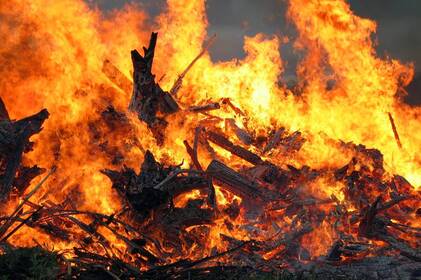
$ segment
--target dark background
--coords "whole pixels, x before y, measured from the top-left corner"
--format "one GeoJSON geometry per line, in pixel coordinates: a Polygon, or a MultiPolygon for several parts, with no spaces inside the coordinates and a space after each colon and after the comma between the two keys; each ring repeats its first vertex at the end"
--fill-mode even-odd
{"type": "MultiPolygon", "coordinates": [[[[210,50],[212,57],[214,61],[225,60],[235,57],[240,58],[244,55],[242,48],[244,35],[252,36],[261,32],[269,34],[279,33],[292,36],[294,33],[293,26],[285,21],[285,0],[207,0],[207,12],[210,25],[208,30],[209,34],[217,33],[218,41],[210,50]]],[[[410,96],[406,99],[412,104],[421,104],[421,0],[348,0],[353,10],[357,15],[375,20],[378,24],[377,40],[378,44],[378,52],[380,56],[388,55],[406,62],[414,62],[417,76],[413,84],[409,86],[410,96]]],[[[158,14],[161,8],[165,6],[165,0],[136,0],[131,2],[140,3],[147,9],[152,16],[158,14]]],[[[93,5],[97,5],[105,11],[122,6],[130,0],[87,0],[93,5]]],[[[286,71],[287,75],[292,74],[297,57],[293,55],[289,45],[282,48],[282,58],[290,63],[286,71]]]]}

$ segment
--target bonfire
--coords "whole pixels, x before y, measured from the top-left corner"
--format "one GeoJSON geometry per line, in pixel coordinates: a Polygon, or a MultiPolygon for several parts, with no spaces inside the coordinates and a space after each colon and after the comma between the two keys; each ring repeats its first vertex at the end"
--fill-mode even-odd
{"type": "Polygon", "coordinates": [[[287,16],[298,32],[294,46],[302,58],[297,67],[297,81],[293,87],[283,82],[284,62],[278,48],[288,40],[280,36],[259,35],[245,38],[245,59],[213,63],[207,51],[212,44],[218,44],[217,36],[208,36],[204,0],[168,0],[166,10],[151,23],[141,8],[131,5],[106,17],[77,0],[41,1],[12,1],[0,2],[2,44],[0,48],[0,180],[1,215],[0,220],[0,274],[11,279],[30,278],[47,265],[42,277],[48,279],[254,279],[258,277],[330,279],[416,279],[421,275],[421,167],[419,131],[421,127],[420,110],[401,101],[414,74],[413,66],[377,55],[371,38],[377,23],[353,14],[345,0],[288,0],[287,16]]]}

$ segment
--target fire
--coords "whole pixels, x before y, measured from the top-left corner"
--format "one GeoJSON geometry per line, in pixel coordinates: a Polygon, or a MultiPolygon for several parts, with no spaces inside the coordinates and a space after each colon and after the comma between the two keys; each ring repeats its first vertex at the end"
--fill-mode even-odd
{"type": "MultiPolygon", "coordinates": [[[[120,212],[124,206],[110,182],[100,171],[106,168],[115,169],[124,165],[132,167],[137,171],[145,150],[150,150],[161,162],[188,167],[184,139],[193,144],[195,127],[201,120],[199,115],[186,112],[169,116],[165,144],[159,146],[146,126],[133,115],[128,115],[126,127],[108,127],[100,122],[100,115],[111,103],[119,112],[127,112],[131,94],[115,86],[102,71],[104,63],[107,59],[129,78],[133,74],[129,51],[147,45],[151,29],[159,32],[159,46],[156,51],[153,71],[162,88],[169,90],[178,76],[202,49],[202,45],[208,36],[205,0],[168,0],[165,11],[152,21],[141,7],[132,4],[106,15],[97,9],[89,8],[83,0],[34,1],[13,0],[0,2],[0,33],[3,39],[0,48],[0,93],[13,119],[47,107],[51,115],[42,133],[35,137],[36,146],[24,161],[47,168],[58,167],[56,172],[33,200],[57,203],[70,199],[73,206],[82,211],[98,212],[109,215],[120,212]]],[[[232,118],[239,126],[255,133],[258,138],[284,126],[289,131],[301,131],[307,140],[299,151],[286,158],[282,153],[265,155],[269,161],[283,167],[288,165],[331,170],[344,166],[357,155],[339,141],[360,143],[383,152],[387,175],[402,174],[418,191],[421,184],[421,136],[413,132],[421,130],[420,109],[408,106],[400,98],[400,92],[412,80],[414,68],[391,58],[378,56],[371,38],[376,30],[376,22],[356,16],[344,0],[288,0],[288,15],[300,34],[293,45],[304,56],[297,68],[299,93],[280,84],[284,63],[278,49],[285,39],[263,34],[244,38],[245,59],[214,63],[207,52],[189,72],[176,99],[183,108],[227,98],[245,114],[235,114],[229,106],[222,107],[215,115],[221,118],[232,118]],[[397,146],[388,116],[389,111],[394,118],[402,143],[402,149],[397,146]]],[[[292,222],[276,211],[268,213],[268,225],[256,225],[253,231],[240,226],[246,218],[241,208],[234,218],[227,218],[226,209],[234,203],[241,204],[241,198],[216,186],[216,201],[221,210],[209,230],[206,253],[227,248],[221,233],[242,240],[264,240],[285,229],[292,222]],[[261,234],[265,230],[271,233],[261,234]]],[[[302,239],[303,247],[314,257],[325,254],[337,237],[330,224],[324,220],[317,229],[302,239]]],[[[15,245],[30,246],[39,243],[61,250],[69,249],[76,245],[56,240],[33,228],[24,227],[9,241],[15,245]]],[[[333,196],[342,203],[347,203],[342,184],[334,181],[331,175],[311,182],[304,190],[318,198],[328,200],[333,196]]],[[[180,207],[203,196],[198,190],[176,198],[175,205],[180,207]]],[[[126,245],[106,228],[99,233],[114,241],[114,247],[123,252],[126,245]]],[[[248,165],[229,153],[219,151],[220,156],[238,168],[248,165]]],[[[199,148],[199,159],[205,167],[211,160],[209,154],[199,148]]],[[[272,257],[284,250],[284,243],[264,255],[272,257]]],[[[189,256],[199,257],[195,246],[189,249],[189,256]]],[[[324,205],[318,210],[333,211],[332,206],[324,205]]],[[[226,124],[218,124],[218,129],[230,131],[226,124]]],[[[349,202],[348,209],[351,213],[356,206],[349,202]]],[[[229,133],[230,140],[238,142],[233,133],[229,133]]],[[[88,224],[92,221],[87,218],[80,219],[88,224]]],[[[189,231],[201,231],[191,227],[189,231]]]]}

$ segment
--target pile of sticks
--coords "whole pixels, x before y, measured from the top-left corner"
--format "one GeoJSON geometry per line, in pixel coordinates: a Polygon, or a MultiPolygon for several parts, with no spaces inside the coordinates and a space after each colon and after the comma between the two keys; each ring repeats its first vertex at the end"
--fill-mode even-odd
{"type": "MultiPolygon", "coordinates": [[[[226,107],[238,116],[245,116],[244,112],[227,98],[183,109],[177,104],[176,94],[182,85],[180,78],[170,92],[162,90],[151,71],[158,36],[154,32],[143,56],[136,51],[131,52],[134,68],[132,100],[128,109],[137,113],[140,120],[146,123],[160,145],[165,143],[166,116],[185,112],[202,114],[203,118],[195,128],[193,143],[183,141],[190,160],[190,168],[162,163],[148,150],[144,150],[144,158],[139,172],[125,166],[118,170],[105,169],[100,171],[110,179],[125,207],[112,215],[79,210],[73,205],[71,195],[59,204],[46,200],[39,202],[33,201],[34,195],[55,170],[51,170],[30,192],[25,191],[32,179],[43,171],[36,167],[29,168],[21,166],[21,155],[32,147],[28,137],[39,132],[48,112],[44,110],[33,116],[17,121],[10,120],[3,104],[0,108],[0,151],[2,158],[2,172],[1,198],[6,199],[15,191],[20,196],[26,193],[11,214],[0,217],[0,243],[5,244],[24,226],[33,228],[49,236],[50,240],[74,244],[74,248],[63,255],[61,261],[66,268],[61,277],[81,277],[85,279],[97,279],[98,275],[105,279],[220,279],[226,272],[244,277],[254,271],[280,271],[289,270],[297,274],[332,279],[381,279],[408,278],[421,272],[420,229],[407,221],[419,219],[421,214],[421,195],[401,176],[386,176],[382,154],[377,150],[350,143],[339,143],[341,147],[355,155],[346,166],[331,170],[278,164],[267,159],[294,156],[306,141],[300,132],[289,132],[282,126],[263,138],[247,128],[247,124],[213,116],[208,113],[226,107]],[[323,256],[313,256],[305,243],[327,225],[334,232],[333,243],[323,256]],[[319,179],[327,179],[343,185],[344,199],[316,196],[308,186],[317,183],[319,179]],[[243,163],[233,165],[219,153],[221,149],[243,163]],[[231,198],[228,203],[220,203],[217,198],[218,192],[231,198]],[[216,237],[219,243],[209,248],[211,239],[215,238],[214,227],[220,228],[216,237]],[[205,166],[199,155],[204,153],[212,160],[205,166]],[[177,201],[193,193],[197,194],[183,203],[177,201]],[[124,247],[116,246],[115,240],[119,241],[124,247]]],[[[100,116],[109,127],[130,128],[130,123],[124,113],[109,107],[100,116]]],[[[107,60],[102,71],[122,90],[127,91],[131,83],[107,60]]]]}

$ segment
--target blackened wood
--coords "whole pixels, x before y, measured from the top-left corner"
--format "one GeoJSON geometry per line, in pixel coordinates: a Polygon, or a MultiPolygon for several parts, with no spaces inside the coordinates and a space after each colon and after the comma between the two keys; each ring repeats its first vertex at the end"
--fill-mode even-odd
{"type": "Polygon", "coordinates": [[[171,114],[177,112],[179,109],[179,107],[177,103],[173,97],[167,92],[162,92],[161,95],[162,93],[163,105],[160,107],[163,109],[161,109],[164,113],[171,114]]]}
{"type": "Polygon", "coordinates": [[[387,243],[392,247],[397,250],[404,256],[412,260],[419,262],[421,262],[421,251],[419,248],[415,248],[415,249],[411,247],[405,242],[396,238],[395,238],[389,234],[385,233],[382,233],[375,236],[379,239],[387,243]]]}
{"type": "Polygon", "coordinates": [[[5,171],[1,181],[0,192],[0,201],[4,201],[8,196],[12,188],[16,173],[21,163],[23,153],[31,148],[31,144],[28,139],[33,135],[40,132],[42,128],[42,125],[49,116],[48,111],[44,109],[38,113],[26,118],[17,121],[12,123],[13,128],[15,132],[14,146],[2,156],[4,156],[6,164],[5,171]]]}
{"type": "Polygon", "coordinates": [[[193,112],[202,112],[214,110],[220,109],[220,107],[219,103],[208,103],[210,104],[196,106],[192,106],[188,108],[188,111],[193,112]]]}
{"type": "Polygon", "coordinates": [[[131,54],[133,66],[133,91],[131,100],[129,106],[129,110],[137,113],[139,119],[146,123],[156,139],[159,145],[163,144],[165,135],[164,131],[168,124],[165,120],[166,115],[174,113],[178,111],[179,107],[177,103],[171,95],[163,90],[155,81],[155,76],[152,72],[152,68],[155,48],[157,40],[157,33],[152,33],[148,49],[144,48],[144,55],[142,56],[137,50],[133,50],[131,54]]]}
{"type": "Polygon", "coordinates": [[[129,109],[136,112],[140,112],[142,104],[141,103],[144,96],[152,94],[155,88],[154,77],[152,73],[152,66],[154,57],[154,53],[158,34],[156,33],[152,33],[151,36],[148,49],[144,48],[144,58],[139,54],[137,50],[133,50],[131,53],[134,71],[133,74],[133,92],[132,98],[130,102],[129,109]]]}
{"type": "Polygon", "coordinates": [[[5,105],[3,101],[0,96],[0,121],[3,120],[10,120],[10,118],[7,110],[5,105]]]}
{"type": "Polygon", "coordinates": [[[183,143],[185,145],[187,153],[188,153],[196,169],[200,170],[204,170],[203,169],[200,163],[195,155],[194,149],[191,147],[187,140],[184,140],[183,143]]]}
{"type": "Polygon", "coordinates": [[[339,240],[340,241],[335,242],[329,251],[327,255],[326,260],[331,261],[337,261],[341,260],[342,250],[343,242],[339,240]]]}
{"type": "Polygon", "coordinates": [[[46,119],[48,119],[49,115],[49,114],[48,110],[44,109],[39,112],[35,114],[20,120],[16,121],[15,124],[18,129],[25,129],[29,131],[30,137],[34,134],[38,133],[42,130],[42,126],[46,119]]]}
{"type": "Polygon", "coordinates": [[[36,217],[38,213],[42,210],[44,206],[42,206],[34,212],[32,214],[22,221],[21,221],[19,225],[18,225],[8,233],[8,234],[1,238],[0,243],[2,243],[4,242],[10,237],[14,234],[23,226],[27,223],[34,217],[36,217]]]}
{"type": "Polygon", "coordinates": [[[195,128],[195,133],[192,153],[193,151],[193,156],[194,160],[198,165],[197,167],[202,171],[203,169],[199,161],[198,156],[199,141],[202,136],[203,128],[204,127],[199,126],[195,128]]]}
{"type": "Polygon", "coordinates": [[[287,153],[294,152],[300,150],[306,140],[303,138],[301,132],[297,131],[296,131],[291,134],[283,138],[281,138],[281,141],[280,146],[281,144],[284,148],[284,151],[287,153]]]}
{"type": "Polygon", "coordinates": [[[231,192],[239,196],[244,199],[252,200],[254,199],[263,200],[265,199],[264,195],[260,189],[261,187],[256,183],[251,181],[244,176],[235,171],[224,164],[216,160],[213,160],[208,167],[206,171],[210,177],[214,179],[218,183],[231,192]]]}
{"type": "Polygon", "coordinates": [[[263,153],[267,153],[278,146],[280,143],[281,138],[283,135],[285,131],[285,128],[283,128],[276,130],[276,131],[273,136],[272,136],[267,144],[263,150],[263,153]]]}
{"type": "Polygon", "coordinates": [[[391,125],[394,135],[396,141],[399,148],[402,149],[402,145],[400,139],[395,123],[393,117],[390,112],[388,114],[391,125]]]}
{"type": "Polygon", "coordinates": [[[204,209],[193,207],[187,207],[185,208],[175,208],[170,212],[162,212],[163,215],[155,218],[154,220],[158,222],[166,228],[186,228],[191,226],[211,224],[215,215],[211,209],[204,209]]]}
{"type": "Polygon", "coordinates": [[[372,205],[371,205],[366,209],[362,219],[360,222],[358,230],[358,234],[361,236],[370,238],[373,237],[378,234],[378,228],[376,223],[377,221],[376,217],[377,211],[377,206],[381,200],[381,196],[379,196],[372,205]]]}
{"type": "Polygon", "coordinates": [[[30,184],[33,179],[46,171],[46,169],[38,167],[36,164],[35,166],[31,167],[21,167],[18,171],[17,175],[13,183],[13,186],[18,190],[19,194],[19,195],[23,195],[25,191],[30,184]]]}
{"type": "Polygon", "coordinates": [[[172,198],[183,193],[189,192],[196,189],[203,190],[208,189],[210,180],[197,171],[195,172],[188,170],[193,174],[184,175],[187,170],[182,170],[176,166],[165,166],[158,162],[156,160],[151,152],[147,151],[144,156],[144,160],[142,164],[140,173],[138,174],[131,168],[124,167],[120,172],[111,170],[103,170],[102,173],[108,176],[113,183],[113,188],[117,189],[120,196],[127,201],[130,207],[139,218],[143,219],[150,215],[155,210],[169,210],[172,204],[172,198]]]}
{"type": "Polygon", "coordinates": [[[242,143],[246,145],[250,145],[253,143],[253,139],[249,133],[245,130],[238,127],[234,119],[226,119],[227,128],[228,127],[230,127],[234,132],[237,137],[242,143]]]}
{"type": "Polygon", "coordinates": [[[47,222],[48,223],[43,223],[37,224],[37,227],[42,231],[56,239],[60,239],[60,240],[69,242],[70,240],[70,233],[64,229],[51,223],[47,222]]]}
{"type": "Polygon", "coordinates": [[[386,210],[404,201],[412,199],[419,199],[418,197],[414,196],[407,195],[404,195],[397,197],[393,199],[390,201],[383,203],[379,208],[378,206],[377,212],[385,211],[386,210]]]}
{"type": "Polygon", "coordinates": [[[203,177],[197,176],[178,176],[180,177],[175,177],[173,181],[168,182],[163,188],[164,191],[168,192],[171,196],[175,196],[180,195],[180,194],[189,192],[196,189],[198,190],[205,189],[209,188],[209,179],[203,177]]]}
{"type": "Polygon", "coordinates": [[[26,195],[15,209],[8,219],[0,228],[0,236],[4,236],[3,235],[17,220],[19,220],[23,207],[29,200],[40,188],[47,179],[54,173],[56,169],[54,167],[33,189],[26,195]]]}
{"type": "Polygon", "coordinates": [[[261,164],[264,162],[259,156],[240,146],[233,144],[232,142],[222,135],[212,131],[207,130],[207,139],[211,142],[221,147],[235,155],[255,165],[261,164]]]}

